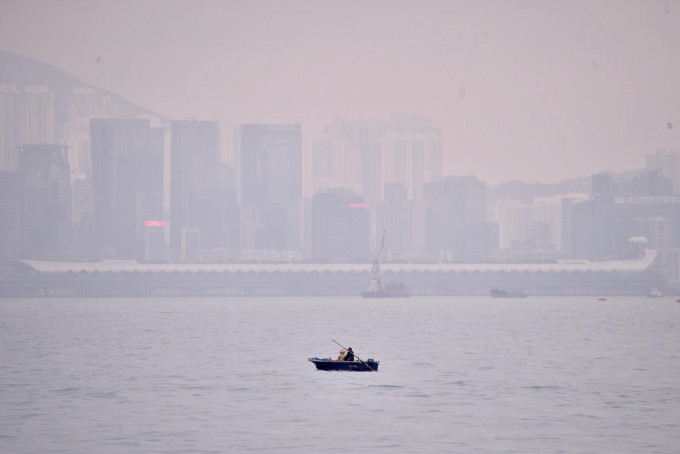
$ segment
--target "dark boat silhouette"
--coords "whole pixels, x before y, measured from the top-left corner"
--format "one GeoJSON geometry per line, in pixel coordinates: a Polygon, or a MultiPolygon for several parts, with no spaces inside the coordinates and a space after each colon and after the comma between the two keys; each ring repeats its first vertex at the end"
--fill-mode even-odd
{"type": "Polygon", "coordinates": [[[506,289],[500,287],[496,287],[491,289],[490,293],[492,297],[497,298],[524,298],[528,296],[525,290],[520,288],[506,289]]]}
{"type": "Polygon", "coordinates": [[[375,361],[374,359],[368,359],[365,361],[339,361],[328,358],[320,358],[315,357],[307,359],[314,364],[318,370],[329,371],[346,371],[365,372],[378,371],[379,361],[375,361]]]}

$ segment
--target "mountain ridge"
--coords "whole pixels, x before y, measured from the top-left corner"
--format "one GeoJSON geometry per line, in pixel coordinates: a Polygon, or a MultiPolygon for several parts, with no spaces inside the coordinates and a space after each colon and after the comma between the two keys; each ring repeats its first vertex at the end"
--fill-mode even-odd
{"type": "Polygon", "coordinates": [[[55,132],[60,135],[62,126],[68,122],[69,97],[75,87],[89,87],[100,93],[108,95],[118,104],[121,118],[130,117],[141,114],[148,114],[160,117],[162,119],[167,119],[167,117],[131,102],[119,95],[83,81],[74,75],[45,62],[13,52],[0,50],[0,84],[14,85],[22,89],[28,86],[47,86],[54,95],[55,123],[55,132]]]}

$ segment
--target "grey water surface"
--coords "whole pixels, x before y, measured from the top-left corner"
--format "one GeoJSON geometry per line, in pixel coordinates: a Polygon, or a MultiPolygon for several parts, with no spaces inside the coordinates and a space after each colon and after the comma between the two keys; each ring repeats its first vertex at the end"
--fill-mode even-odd
{"type": "Polygon", "coordinates": [[[602,302],[593,297],[547,298],[537,297],[515,300],[456,297],[369,301],[356,298],[150,299],[0,300],[0,453],[186,453],[269,452],[563,453],[680,453],[680,305],[672,298],[611,298],[602,302]],[[360,358],[380,360],[379,373],[317,372],[307,357],[336,355],[339,348],[331,339],[353,348],[360,358]]]}

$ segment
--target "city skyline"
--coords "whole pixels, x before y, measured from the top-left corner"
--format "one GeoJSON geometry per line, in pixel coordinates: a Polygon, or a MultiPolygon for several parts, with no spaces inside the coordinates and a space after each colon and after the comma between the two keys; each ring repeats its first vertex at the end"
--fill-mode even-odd
{"type": "Polygon", "coordinates": [[[105,2],[5,3],[0,7],[0,48],[36,58],[75,75],[87,83],[119,94],[128,100],[176,120],[188,118],[220,122],[227,130],[241,123],[298,121],[312,138],[335,117],[386,118],[393,112],[413,112],[430,118],[441,128],[443,175],[473,174],[492,184],[513,180],[552,182],[608,170],[620,171],[643,167],[645,156],[661,148],[678,149],[680,104],[676,79],[680,58],[675,50],[680,42],[678,10],[667,2],[568,3],[556,2],[514,2],[506,7],[492,2],[459,2],[337,4],[296,1],[283,4],[274,3],[168,2],[162,12],[156,2],[111,4],[105,2]],[[47,21],[60,23],[71,32],[55,35],[47,21]]]}

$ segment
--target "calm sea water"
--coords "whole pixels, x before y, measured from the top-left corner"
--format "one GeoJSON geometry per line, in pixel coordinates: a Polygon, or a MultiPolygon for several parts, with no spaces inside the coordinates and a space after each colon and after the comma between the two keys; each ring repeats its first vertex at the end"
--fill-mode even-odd
{"type": "Polygon", "coordinates": [[[602,303],[594,298],[528,298],[520,301],[462,297],[372,301],[359,298],[0,300],[0,453],[161,453],[304,452],[525,453],[680,453],[680,306],[674,299],[612,298],[602,303]],[[339,348],[331,339],[353,349],[363,359],[381,360],[379,373],[321,372],[308,362],[307,357],[336,355],[339,348]]]}

